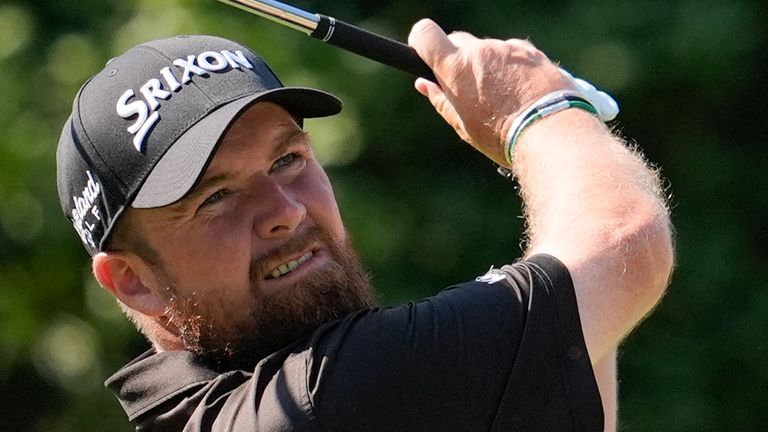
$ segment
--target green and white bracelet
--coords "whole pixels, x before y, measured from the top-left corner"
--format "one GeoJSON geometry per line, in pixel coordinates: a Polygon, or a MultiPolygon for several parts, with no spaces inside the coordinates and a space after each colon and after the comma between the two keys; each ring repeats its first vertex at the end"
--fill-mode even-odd
{"type": "Polygon", "coordinates": [[[591,113],[597,115],[597,109],[589,102],[585,99],[579,96],[578,93],[569,91],[558,91],[546,95],[538,100],[530,107],[515,119],[508,133],[505,143],[505,155],[508,163],[512,166],[514,148],[523,132],[535,122],[559,112],[572,108],[582,109],[591,113]]]}
{"type": "MultiPolygon", "coordinates": [[[[615,100],[605,92],[597,90],[593,85],[586,81],[573,76],[565,70],[560,69],[561,73],[573,83],[577,89],[552,92],[540,98],[514,120],[506,137],[504,153],[507,162],[511,167],[513,160],[513,152],[516,144],[523,132],[535,122],[561,111],[572,108],[582,109],[595,115],[604,122],[612,120],[618,115],[619,107],[615,100]]],[[[511,173],[508,169],[500,167],[499,172],[506,177],[511,177],[511,173]]]]}

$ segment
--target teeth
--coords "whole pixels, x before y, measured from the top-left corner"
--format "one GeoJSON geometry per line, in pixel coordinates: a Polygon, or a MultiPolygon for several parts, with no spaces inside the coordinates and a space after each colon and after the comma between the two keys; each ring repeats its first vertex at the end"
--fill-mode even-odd
{"type": "Polygon", "coordinates": [[[310,251],[301,257],[297,260],[299,265],[300,264],[303,263],[310,259],[313,255],[313,252],[310,251]]]}
{"type": "Polygon", "coordinates": [[[270,273],[271,277],[276,279],[294,270],[301,264],[305,262],[310,259],[314,254],[310,251],[305,254],[297,259],[281,265],[279,266],[270,273]]]}

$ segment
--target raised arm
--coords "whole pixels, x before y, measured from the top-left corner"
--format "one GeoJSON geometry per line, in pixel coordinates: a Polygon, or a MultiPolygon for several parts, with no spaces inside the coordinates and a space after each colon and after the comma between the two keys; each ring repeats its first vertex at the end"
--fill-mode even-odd
{"type": "Polygon", "coordinates": [[[523,132],[510,156],[505,155],[505,138],[515,118],[539,98],[554,91],[571,89],[573,85],[546,56],[527,41],[478,39],[466,33],[454,33],[448,36],[433,22],[424,19],[415,25],[408,41],[435,72],[440,86],[419,78],[416,89],[428,97],[437,110],[464,140],[499,164],[511,168],[521,187],[530,245],[525,255],[545,253],[555,256],[566,265],[573,279],[587,346],[593,365],[614,353],[621,340],[657,302],[666,287],[673,263],[673,250],[671,226],[657,173],[649,167],[641,155],[618,138],[595,116],[583,110],[568,109],[533,123],[523,132]]]}

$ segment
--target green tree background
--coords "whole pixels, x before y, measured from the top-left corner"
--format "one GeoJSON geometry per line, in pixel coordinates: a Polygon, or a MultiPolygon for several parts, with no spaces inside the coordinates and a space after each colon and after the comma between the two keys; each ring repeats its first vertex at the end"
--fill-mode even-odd
{"type": "MultiPolygon", "coordinates": [[[[116,401],[102,386],[103,379],[147,347],[90,275],[87,256],[60,211],[55,186],[55,146],[79,85],[111,57],[142,41],[182,33],[209,33],[237,39],[264,55],[287,84],[317,86],[341,95],[347,104],[342,116],[309,122],[320,156],[334,181],[343,214],[385,303],[397,303],[430,295],[447,285],[473,277],[520,255],[520,209],[513,185],[495,174],[492,164],[463,144],[412,88],[412,77],[344,52],[212,0],[3,0],[0,4],[0,431],[126,431],[131,429],[116,401]]],[[[603,0],[525,2],[520,0],[437,1],[296,0],[297,6],[335,16],[403,41],[414,21],[429,15],[448,30],[467,30],[484,37],[528,37],[563,66],[614,94],[623,106],[617,126],[661,166],[670,185],[678,243],[678,264],[669,292],[657,310],[628,340],[621,350],[621,431],[765,431],[768,418],[768,222],[768,149],[766,145],[766,11],[763,2],[697,0],[616,2],[603,0]]]]}

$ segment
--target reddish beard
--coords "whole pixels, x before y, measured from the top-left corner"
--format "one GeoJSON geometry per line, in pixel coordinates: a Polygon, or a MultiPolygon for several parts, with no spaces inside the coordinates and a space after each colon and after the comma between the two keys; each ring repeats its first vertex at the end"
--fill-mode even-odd
{"type": "Polygon", "coordinates": [[[223,324],[222,318],[213,316],[199,299],[181,297],[169,286],[170,300],[166,313],[170,330],[178,335],[187,350],[194,353],[209,366],[221,371],[240,369],[252,370],[260,359],[309,335],[322,324],[376,305],[376,300],[371,289],[369,279],[349,242],[339,244],[322,228],[313,228],[305,234],[298,236],[279,248],[253,260],[250,266],[251,291],[252,295],[251,312],[245,321],[223,324]],[[311,244],[318,244],[328,249],[331,256],[330,263],[300,283],[283,291],[278,295],[264,296],[260,287],[263,276],[269,269],[265,269],[265,263],[273,259],[304,250],[311,244]]]}

